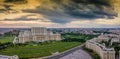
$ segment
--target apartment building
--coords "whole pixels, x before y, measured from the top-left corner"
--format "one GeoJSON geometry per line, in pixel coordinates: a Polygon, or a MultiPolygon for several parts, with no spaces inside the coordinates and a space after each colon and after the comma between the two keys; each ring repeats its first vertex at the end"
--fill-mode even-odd
{"type": "Polygon", "coordinates": [[[91,49],[96,52],[100,55],[101,59],[115,59],[115,50],[112,48],[107,48],[103,45],[91,40],[86,42],[86,47],[90,49],[91,49]]]}
{"type": "MultiPolygon", "coordinates": [[[[110,44],[111,46],[113,42],[118,42],[119,44],[120,40],[120,35],[118,34],[102,34],[96,38],[94,38],[86,42],[86,47],[90,49],[91,49],[96,52],[100,55],[101,59],[115,59],[115,54],[116,50],[115,52],[114,48],[109,48],[104,45],[106,44],[101,42],[104,41],[111,43],[110,44]]],[[[120,51],[119,53],[119,59],[120,59],[120,51]]]]}

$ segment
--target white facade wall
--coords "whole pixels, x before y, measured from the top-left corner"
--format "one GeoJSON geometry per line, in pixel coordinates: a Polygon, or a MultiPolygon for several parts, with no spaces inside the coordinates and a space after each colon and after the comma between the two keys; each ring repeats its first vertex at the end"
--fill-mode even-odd
{"type": "Polygon", "coordinates": [[[19,34],[18,38],[19,38],[18,42],[19,40],[19,43],[24,43],[30,40],[32,40],[32,36],[30,31],[21,31],[19,34]]]}
{"type": "Polygon", "coordinates": [[[115,53],[114,49],[108,49],[104,46],[96,42],[92,41],[87,41],[86,43],[86,47],[93,50],[94,51],[100,55],[101,59],[115,59],[115,53]]]}
{"type": "Polygon", "coordinates": [[[54,34],[52,31],[48,31],[47,28],[41,27],[35,27],[31,28],[31,31],[22,31],[20,32],[18,37],[19,39],[19,43],[23,43],[31,41],[42,42],[50,40],[61,40],[61,34],[57,33],[54,34]]]}
{"type": "Polygon", "coordinates": [[[0,59],[19,59],[19,57],[17,55],[11,56],[0,55],[0,59]]]}

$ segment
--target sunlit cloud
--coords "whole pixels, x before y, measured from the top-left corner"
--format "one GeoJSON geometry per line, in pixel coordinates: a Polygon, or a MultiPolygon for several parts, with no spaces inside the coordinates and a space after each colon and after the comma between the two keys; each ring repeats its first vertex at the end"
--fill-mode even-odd
{"type": "Polygon", "coordinates": [[[0,27],[27,27],[38,26],[55,27],[65,28],[72,27],[105,27],[119,27],[120,23],[120,18],[119,13],[118,11],[120,10],[119,5],[120,7],[120,1],[113,2],[112,0],[79,0],[23,0],[19,1],[15,0],[15,1],[6,0],[8,2],[5,2],[5,0],[1,0],[0,1],[0,27]]]}

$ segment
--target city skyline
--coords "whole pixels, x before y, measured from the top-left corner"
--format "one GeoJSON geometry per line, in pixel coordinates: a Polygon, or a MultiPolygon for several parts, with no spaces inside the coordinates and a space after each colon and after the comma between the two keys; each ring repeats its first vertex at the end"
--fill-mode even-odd
{"type": "MultiPolygon", "coordinates": [[[[96,0],[92,2],[90,1],[92,0],[80,0],[82,1],[74,0],[59,0],[61,1],[53,0],[23,0],[19,1],[15,0],[16,1],[10,0],[1,0],[0,3],[0,28],[25,28],[37,26],[37,27],[39,26],[53,28],[120,28],[120,20],[119,12],[118,12],[120,8],[119,7],[120,3],[119,1],[112,3],[114,2],[109,2],[101,0],[102,1],[97,0],[99,1],[96,0]],[[117,8],[117,12],[116,10],[117,8]]],[[[108,0],[111,1],[113,0],[108,0]]]]}

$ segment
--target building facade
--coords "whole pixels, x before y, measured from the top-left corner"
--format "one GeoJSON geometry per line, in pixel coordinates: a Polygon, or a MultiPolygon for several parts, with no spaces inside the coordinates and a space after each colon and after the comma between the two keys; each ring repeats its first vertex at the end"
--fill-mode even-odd
{"type": "Polygon", "coordinates": [[[100,43],[103,41],[109,42],[110,41],[114,40],[114,37],[118,37],[118,35],[112,34],[104,34],[103,36],[103,34],[97,37],[98,38],[94,38],[92,39],[87,41],[86,44],[86,48],[92,49],[94,51],[100,55],[101,59],[115,59],[115,52],[114,48],[109,48],[105,46],[105,43],[100,43]]]}
{"type": "Polygon", "coordinates": [[[19,57],[17,55],[11,56],[0,55],[0,59],[19,59],[19,57]]]}
{"type": "Polygon", "coordinates": [[[104,46],[94,41],[87,41],[86,43],[86,47],[93,50],[94,51],[100,55],[101,59],[115,59],[115,50],[112,48],[107,48],[104,46]]]}
{"type": "Polygon", "coordinates": [[[43,27],[32,27],[31,30],[21,31],[19,32],[18,39],[14,41],[16,41],[18,43],[23,43],[33,41],[38,42],[42,42],[50,40],[61,40],[61,34],[57,33],[53,33],[53,32],[48,30],[47,28],[43,27]]]}

